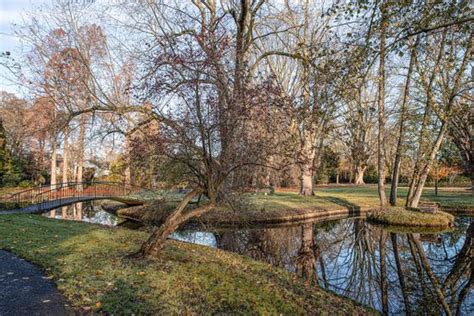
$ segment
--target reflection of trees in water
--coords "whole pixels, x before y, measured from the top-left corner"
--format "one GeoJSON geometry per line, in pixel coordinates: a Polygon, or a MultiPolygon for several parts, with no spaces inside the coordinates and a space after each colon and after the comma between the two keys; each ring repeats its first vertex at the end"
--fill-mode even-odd
{"type": "Polygon", "coordinates": [[[460,314],[461,304],[472,290],[474,283],[474,247],[473,243],[474,233],[474,222],[471,222],[466,232],[466,237],[463,246],[454,259],[454,263],[445,280],[443,287],[446,290],[450,291],[452,297],[451,301],[452,306],[455,297],[455,293],[459,293],[458,296],[456,310],[456,314],[460,314]],[[468,280],[463,282],[463,276],[468,280]]]}
{"type": "Polygon", "coordinates": [[[394,259],[397,271],[398,279],[398,281],[400,285],[400,289],[402,293],[405,310],[406,314],[411,314],[411,310],[410,305],[409,296],[406,284],[404,272],[403,272],[401,260],[399,251],[398,246],[398,239],[396,234],[394,233],[390,233],[391,243],[392,246],[394,259]]]}
{"type": "Polygon", "coordinates": [[[466,234],[459,234],[459,231],[448,234],[441,235],[439,243],[421,243],[421,236],[414,234],[407,234],[408,242],[410,246],[412,259],[416,262],[422,271],[418,273],[419,276],[417,280],[422,286],[422,294],[418,299],[416,306],[423,306],[422,311],[428,310],[432,313],[439,313],[442,309],[447,314],[457,314],[468,313],[473,311],[473,298],[472,291],[473,283],[472,262],[474,255],[474,249],[472,243],[472,239],[474,232],[474,222],[468,219],[464,226],[459,230],[466,234]]]}
{"type": "Polygon", "coordinates": [[[297,274],[309,281],[311,283],[317,283],[318,277],[316,272],[317,270],[316,263],[319,256],[319,248],[316,247],[314,243],[314,231],[312,222],[301,226],[301,244],[298,251],[298,254],[295,260],[296,266],[296,270],[297,274]]]}
{"type": "Polygon", "coordinates": [[[301,227],[285,227],[281,228],[258,229],[244,230],[227,230],[216,234],[217,247],[229,251],[240,253],[261,261],[267,262],[275,266],[283,267],[290,271],[294,272],[297,270],[292,260],[297,256],[299,248],[300,240],[301,227]]]}
{"type": "Polygon", "coordinates": [[[93,202],[80,202],[66,206],[65,206],[49,212],[48,217],[52,217],[70,220],[84,221],[88,222],[101,224],[106,225],[117,225],[117,217],[102,210],[102,208],[98,205],[93,202]]]}
{"type": "MultiPolygon", "coordinates": [[[[422,243],[420,234],[402,234],[388,233],[367,224],[362,219],[348,222],[341,221],[341,225],[326,233],[324,243],[328,244],[329,250],[323,249],[322,259],[326,261],[329,288],[388,313],[396,313],[417,314],[421,313],[438,314],[442,312],[449,314],[453,312],[460,313],[463,302],[470,296],[472,301],[472,265],[473,251],[472,247],[473,223],[468,227],[466,237],[462,234],[456,234],[457,238],[453,238],[453,233],[436,236],[423,236],[427,242],[422,243]],[[341,241],[341,236],[346,239],[341,241]]],[[[465,314],[470,306],[464,306],[465,314]]],[[[322,236],[318,232],[317,239],[322,236]]]]}
{"type": "Polygon", "coordinates": [[[474,223],[468,219],[461,219],[461,226],[458,231],[443,234],[431,235],[410,234],[387,232],[377,226],[369,225],[364,219],[347,219],[329,223],[306,224],[296,227],[257,229],[234,231],[230,230],[219,233],[216,238],[218,247],[227,250],[232,251],[285,268],[306,278],[310,283],[317,284],[360,302],[376,308],[386,313],[425,314],[452,314],[468,313],[472,300],[472,266],[473,255],[472,238],[474,231],[474,223]]]}
{"type": "Polygon", "coordinates": [[[315,243],[321,245],[321,260],[325,263],[328,288],[365,304],[379,307],[381,300],[380,283],[378,257],[376,253],[380,231],[369,225],[363,219],[349,219],[339,221],[338,225],[329,231],[319,230],[315,238],[315,243]]]}
{"type": "MultiPolygon", "coordinates": [[[[434,302],[440,303],[447,315],[451,314],[450,309],[446,302],[445,296],[441,288],[440,282],[434,273],[427,258],[422,245],[419,239],[419,237],[414,234],[407,234],[408,242],[413,245],[410,247],[414,248],[412,251],[414,261],[415,260],[419,260],[428,278],[431,283],[430,287],[436,295],[438,300],[434,302]]],[[[427,284],[422,282],[422,277],[420,273],[420,280],[419,280],[421,284],[427,284]]]]}

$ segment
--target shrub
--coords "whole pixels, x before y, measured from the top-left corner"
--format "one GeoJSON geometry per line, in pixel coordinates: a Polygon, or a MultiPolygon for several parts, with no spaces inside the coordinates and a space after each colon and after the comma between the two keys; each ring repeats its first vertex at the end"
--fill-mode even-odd
{"type": "Polygon", "coordinates": [[[23,188],[28,188],[32,186],[32,182],[28,180],[24,180],[20,181],[18,185],[23,188]]]}

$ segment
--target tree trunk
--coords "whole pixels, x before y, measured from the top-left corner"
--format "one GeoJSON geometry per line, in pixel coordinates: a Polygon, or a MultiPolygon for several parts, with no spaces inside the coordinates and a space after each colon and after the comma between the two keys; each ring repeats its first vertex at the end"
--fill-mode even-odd
{"type": "Polygon", "coordinates": [[[183,224],[193,217],[200,216],[205,213],[214,208],[214,204],[209,204],[189,211],[185,213],[182,212],[193,198],[202,193],[202,189],[195,189],[186,194],[186,195],[173,212],[173,213],[168,216],[163,224],[157,229],[153,233],[141,247],[140,251],[132,256],[137,257],[141,257],[149,255],[157,255],[163,248],[165,242],[169,236],[171,234],[183,224]]]}
{"type": "Polygon", "coordinates": [[[313,186],[313,170],[312,165],[305,164],[300,167],[300,174],[301,172],[300,181],[300,195],[309,196],[310,196],[314,195],[313,186]]]}
{"type": "Polygon", "coordinates": [[[443,123],[440,132],[432,149],[430,155],[426,164],[422,170],[419,176],[418,181],[412,181],[415,183],[414,188],[413,194],[407,197],[407,207],[417,208],[422,194],[427,177],[428,177],[431,166],[438,152],[447,130],[447,123],[443,123]]]}
{"type": "Polygon", "coordinates": [[[51,178],[50,180],[51,190],[56,190],[57,182],[56,170],[57,168],[57,145],[55,137],[54,139],[53,137],[51,145],[52,149],[51,158],[51,178]]]}
{"type": "MultiPolygon", "coordinates": [[[[470,114],[469,115],[470,122],[469,126],[470,136],[470,145],[471,153],[473,153],[474,149],[474,102],[471,102],[470,114]]],[[[470,159],[468,167],[469,172],[470,170],[471,186],[471,192],[474,197],[474,159],[470,159]]],[[[474,67],[472,67],[471,70],[471,82],[474,82],[474,67]]],[[[474,92],[471,94],[473,99],[474,99],[474,92]]]]}
{"type": "Polygon", "coordinates": [[[354,184],[358,185],[359,184],[365,184],[364,179],[364,175],[366,168],[366,167],[357,166],[355,170],[355,173],[354,184]]]}
{"type": "Polygon", "coordinates": [[[378,191],[381,208],[385,207],[387,201],[385,191],[385,154],[383,148],[385,137],[385,131],[384,131],[386,119],[385,118],[385,108],[384,110],[385,102],[385,41],[387,21],[384,2],[381,6],[381,11],[382,17],[380,33],[380,53],[378,82],[378,136],[377,140],[378,166],[378,191]]]}
{"type": "Polygon", "coordinates": [[[125,152],[126,150],[125,157],[125,165],[126,163],[124,174],[124,179],[125,185],[128,189],[130,187],[131,183],[131,154],[130,149],[129,136],[127,136],[125,143],[125,152]]]}
{"type": "Polygon", "coordinates": [[[83,175],[84,157],[84,153],[85,131],[85,121],[84,117],[81,119],[79,135],[78,143],[78,157],[77,174],[77,178],[76,180],[79,184],[77,188],[78,191],[82,191],[83,185],[82,187],[83,175]]]}
{"type": "Polygon", "coordinates": [[[309,1],[306,0],[304,4],[304,18],[302,42],[301,48],[302,62],[301,82],[302,92],[302,113],[299,114],[303,117],[302,122],[298,124],[304,127],[299,127],[300,147],[299,157],[300,181],[300,195],[309,196],[314,195],[313,186],[313,182],[315,155],[315,125],[313,113],[315,105],[313,105],[313,111],[311,110],[310,89],[310,65],[308,61],[309,53],[307,39],[308,41],[309,13],[309,1]]]}
{"type": "MultiPolygon", "coordinates": [[[[407,197],[407,206],[412,207],[417,207],[427,178],[432,164],[435,159],[446,133],[451,120],[452,112],[452,108],[460,86],[462,76],[472,52],[472,39],[468,45],[463,57],[463,61],[454,78],[454,82],[447,99],[448,99],[446,106],[444,110],[444,116],[439,118],[442,122],[441,127],[428,159],[423,168],[419,166],[415,166],[417,170],[421,169],[421,173],[419,173],[418,180],[415,185],[416,178],[412,179],[412,183],[410,187],[409,194],[407,197]]],[[[419,164],[422,162],[418,161],[416,162],[419,164]]]]}
{"type": "Polygon", "coordinates": [[[63,154],[63,160],[62,177],[62,181],[63,183],[67,183],[68,181],[68,175],[69,155],[69,143],[68,139],[69,135],[69,131],[67,129],[64,133],[64,137],[63,154]]]}
{"type": "Polygon", "coordinates": [[[404,89],[403,98],[400,115],[399,130],[398,139],[396,149],[396,154],[395,156],[391,181],[390,203],[392,206],[396,206],[397,200],[398,188],[400,172],[402,149],[404,145],[405,131],[405,122],[407,114],[409,93],[411,77],[416,56],[416,50],[418,42],[418,36],[412,49],[407,74],[407,76],[404,89]]]}
{"type": "MultiPolygon", "coordinates": [[[[417,160],[415,166],[415,171],[413,175],[407,197],[406,204],[409,207],[417,207],[421,197],[422,192],[432,164],[435,159],[451,120],[452,112],[452,108],[456,97],[457,97],[462,80],[461,79],[472,52],[472,38],[466,48],[461,66],[458,69],[454,77],[452,88],[449,89],[449,94],[444,96],[447,100],[443,115],[437,114],[442,123],[441,128],[429,154],[426,163],[419,158],[425,153],[422,145],[424,136],[423,129],[420,138],[420,143],[417,160]]],[[[431,85],[434,80],[435,74],[434,70],[428,85],[426,110],[424,115],[426,119],[428,109],[431,107],[433,95],[431,85]]],[[[439,56],[443,55],[444,49],[444,32],[443,35],[443,40],[441,44],[441,48],[439,52],[439,56]]],[[[422,127],[426,126],[424,120],[422,127]]],[[[438,63],[441,58],[438,56],[438,63]]],[[[438,68],[436,64],[435,69],[438,68]]]]}

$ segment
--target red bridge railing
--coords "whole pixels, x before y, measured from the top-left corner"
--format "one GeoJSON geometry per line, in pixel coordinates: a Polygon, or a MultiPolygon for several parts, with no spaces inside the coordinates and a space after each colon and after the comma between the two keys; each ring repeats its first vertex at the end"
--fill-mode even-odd
{"type": "Polygon", "coordinates": [[[40,204],[48,202],[73,198],[89,198],[93,199],[97,198],[118,197],[124,197],[148,191],[153,191],[150,189],[133,185],[115,182],[68,182],[66,183],[60,183],[53,185],[46,185],[37,187],[19,192],[10,196],[10,200],[16,203],[15,204],[16,208],[22,208],[31,205],[40,204]]]}

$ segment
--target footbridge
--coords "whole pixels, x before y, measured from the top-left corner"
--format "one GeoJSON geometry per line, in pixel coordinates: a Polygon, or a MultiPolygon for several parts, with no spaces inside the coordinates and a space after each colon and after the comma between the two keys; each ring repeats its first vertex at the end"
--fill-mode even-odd
{"type": "Polygon", "coordinates": [[[128,184],[116,182],[68,182],[51,185],[40,186],[19,192],[11,195],[9,199],[14,206],[11,210],[3,211],[0,214],[33,213],[40,213],[49,211],[64,206],[80,202],[105,199],[114,200],[125,203],[129,205],[139,205],[143,204],[141,197],[145,194],[153,192],[152,190],[144,187],[128,184]]]}

